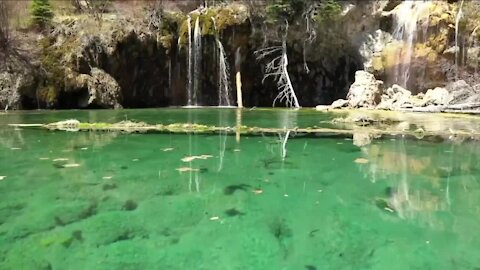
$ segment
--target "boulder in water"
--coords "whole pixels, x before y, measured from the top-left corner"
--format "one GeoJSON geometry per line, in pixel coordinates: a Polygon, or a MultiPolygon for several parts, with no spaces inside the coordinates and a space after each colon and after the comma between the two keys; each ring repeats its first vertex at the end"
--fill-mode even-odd
{"type": "Polygon", "coordinates": [[[374,75],[368,72],[359,70],[355,74],[355,82],[351,86],[347,96],[349,106],[355,108],[363,107],[366,108],[374,108],[381,101],[381,97],[383,92],[383,82],[375,79],[374,75]]]}
{"type": "Polygon", "coordinates": [[[372,136],[370,134],[366,133],[353,133],[353,145],[360,147],[362,147],[370,144],[372,140],[372,136]]]}
{"type": "Polygon", "coordinates": [[[392,110],[400,108],[411,107],[411,100],[412,95],[410,91],[398,85],[394,84],[394,85],[385,90],[382,96],[381,103],[377,107],[377,109],[385,109],[392,110]]]}
{"type": "Polygon", "coordinates": [[[349,103],[349,101],[344,99],[339,99],[335,101],[330,105],[330,106],[331,109],[335,109],[340,108],[347,107],[349,103]]]}
{"type": "Polygon", "coordinates": [[[447,89],[441,87],[437,87],[434,89],[429,89],[425,94],[423,98],[424,104],[423,103],[424,106],[433,105],[447,105],[451,102],[452,98],[447,90],[447,89]]]}

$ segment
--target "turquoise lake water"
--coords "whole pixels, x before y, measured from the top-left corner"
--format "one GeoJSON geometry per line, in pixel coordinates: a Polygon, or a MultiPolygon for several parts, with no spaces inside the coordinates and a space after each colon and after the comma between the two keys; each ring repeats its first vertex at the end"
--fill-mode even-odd
{"type": "Polygon", "coordinates": [[[359,147],[347,136],[305,136],[291,134],[283,152],[283,133],[276,136],[257,135],[253,136],[182,134],[129,134],[82,132],[62,132],[10,127],[10,123],[46,123],[73,118],[91,122],[144,121],[148,123],[194,123],[233,127],[241,119],[242,125],[268,127],[297,126],[301,127],[316,126],[329,127],[333,115],[309,110],[294,111],[278,110],[246,110],[239,114],[233,109],[148,109],[150,110],[46,111],[14,112],[0,115],[0,269],[242,269],[480,269],[480,143],[475,141],[421,140],[392,136],[359,147]]]}

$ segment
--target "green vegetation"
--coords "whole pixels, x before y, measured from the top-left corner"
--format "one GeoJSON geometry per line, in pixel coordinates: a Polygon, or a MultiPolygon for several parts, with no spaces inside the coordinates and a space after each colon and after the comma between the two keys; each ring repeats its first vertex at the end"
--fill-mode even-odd
{"type": "Polygon", "coordinates": [[[160,34],[160,39],[161,43],[164,48],[169,49],[175,44],[176,40],[175,38],[177,31],[181,26],[183,21],[187,22],[185,14],[178,12],[162,12],[161,18],[162,20],[160,27],[158,30],[160,34]]]}
{"type": "Polygon", "coordinates": [[[49,0],[33,0],[32,3],[31,7],[32,25],[33,25],[42,29],[50,25],[53,17],[54,15],[51,4],[50,4],[49,0]]]}
{"type": "Polygon", "coordinates": [[[54,39],[46,37],[42,39],[40,43],[42,50],[41,58],[40,58],[43,69],[46,71],[47,78],[44,82],[43,87],[40,88],[39,92],[39,96],[40,100],[46,103],[47,107],[51,107],[55,106],[58,100],[58,96],[60,91],[65,88],[65,74],[63,65],[61,64],[61,60],[64,52],[57,48],[53,47],[54,39]]]}
{"type": "Polygon", "coordinates": [[[270,0],[266,7],[266,20],[270,23],[277,23],[275,22],[286,20],[290,22],[297,20],[306,16],[312,16],[315,22],[323,22],[337,18],[341,14],[342,8],[338,0],[324,0],[319,2],[315,2],[306,0],[270,0]]]}
{"type": "Polygon", "coordinates": [[[338,1],[339,0],[325,0],[321,2],[319,6],[316,10],[317,13],[314,19],[317,23],[322,23],[332,21],[338,19],[342,11],[342,8],[338,1]]]}
{"type": "Polygon", "coordinates": [[[267,22],[272,23],[285,20],[291,21],[296,18],[300,18],[306,9],[306,5],[311,1],[299,0],[270,0],[266,7],[266,14],[267,22]]]}
{"type": "MultiPolygon", "coordinates": [[[[246,21],[248,14],[246,10],[243,10],[233,5],[228,6],[216,7],[212,7],[207,9],[201,13],[195,12],[190,14],[191,18],[191,29],[193,29],[196,21],[198,17],[198,19],[202,29],[202,36],[214,36],[220,33],[227,28],[231,26],[240,24],[246,21]]],[[[188,39],[188,21],[187,16],[184,16],[178,25],[180,25],[179,30],[180,44],[186,44],[188,39]]]]}

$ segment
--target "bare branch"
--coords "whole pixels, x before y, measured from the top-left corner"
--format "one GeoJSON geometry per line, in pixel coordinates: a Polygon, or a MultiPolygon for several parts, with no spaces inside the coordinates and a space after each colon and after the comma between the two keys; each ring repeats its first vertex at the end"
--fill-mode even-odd
{"type": "MultiPolygon", "coordinates": [[[[276,82],[279,92],[273,101],[273,105],[274,107],[277,101],[281,102],[285,102],[286,106],[289,107],[299,108],[300,106],[292,85],[288,72],[288,59],[287,55],[286,34],[283,37],[282,46],[274,46],[261,49],[254,52],[258,61],[265,58],[270,57],[279,53],[280,55],[276,56],[265,65],[265,74],[262,83],[269,77],[273,77],[276,82]]],[[[286,23],[286,28],[288,31],[288,22],[284,22],[286,23]]]]}

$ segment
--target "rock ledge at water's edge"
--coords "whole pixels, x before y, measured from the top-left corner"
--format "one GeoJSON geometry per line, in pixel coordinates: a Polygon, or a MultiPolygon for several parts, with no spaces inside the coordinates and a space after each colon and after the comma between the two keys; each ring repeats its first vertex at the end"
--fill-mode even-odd
{"type": "Polygon", "coordinates": [[[409,111],[428,112],[441,112],[480,113],[480,85],[471,86],[462,80],[456,81],[448,84],[444,87],[437,87],[433,89],[428,89],[425,93],[421,93],[414,95],[408,90],[400,86],[395,84],[384,90],[383,82],[375,79],[374,75],[365,71],[357,71],[355,77],[355,81],[351,86],[346,99],[340,99],[335,101],[329,106],[320,105],[316,107],[317,111],[347,108],[359,108],[383,110],[409,111]]]}

